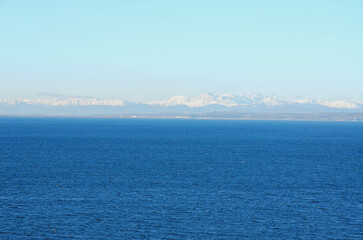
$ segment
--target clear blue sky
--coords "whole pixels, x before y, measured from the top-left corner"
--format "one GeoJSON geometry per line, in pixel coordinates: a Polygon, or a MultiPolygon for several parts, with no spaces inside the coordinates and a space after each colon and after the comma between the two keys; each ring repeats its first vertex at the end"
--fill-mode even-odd
{"type": "Polygon", "coordinates": [[[204,91],[222,93],[241,93],[250,92],[266,94],[272,93],[288,97],[296,96],[355,100],[363,97],[363,0],[306,0],[302,1],[256,0],[243,1],[183,0],[177,1],[141,0],[119,1],[43,0],[0,0],[0,97],[33,97],[39,92],[50,91],[63,94],[144,101],[164,98],[175,95],[186,95],[195,96],[204,91]]]}

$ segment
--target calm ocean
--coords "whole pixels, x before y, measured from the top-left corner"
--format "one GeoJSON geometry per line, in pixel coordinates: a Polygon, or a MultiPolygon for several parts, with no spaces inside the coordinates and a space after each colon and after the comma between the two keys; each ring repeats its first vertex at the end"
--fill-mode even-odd
{"type": "Polygon", "coordinates": [[[0,239],[61,239],[65,238],[106,239],[332,239],[363,239],[363,123],[355,122],[234,121],[222,120],[154,120],[43,118],[0,118],[0,239]]]}

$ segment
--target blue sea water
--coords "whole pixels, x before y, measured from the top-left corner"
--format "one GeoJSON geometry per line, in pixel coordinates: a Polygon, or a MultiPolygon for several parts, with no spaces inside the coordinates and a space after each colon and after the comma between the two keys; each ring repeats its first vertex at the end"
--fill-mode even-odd
{"type": "Polygon", "coordinates": [[[215,120],[154,120],[43,118],[0,118],[0,239],[143,239],[363,239],[363,123],[356,122],[241,121],[215,120]]]}

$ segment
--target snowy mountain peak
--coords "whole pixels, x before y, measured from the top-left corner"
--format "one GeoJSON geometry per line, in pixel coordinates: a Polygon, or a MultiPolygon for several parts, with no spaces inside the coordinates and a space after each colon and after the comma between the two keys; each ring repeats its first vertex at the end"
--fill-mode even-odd
{"type": "Polygon", "coordinates": [[[245,105],[264,104],[270,106],[281,105],[284,100],[278,97],[272,96],[264,96],[260,94],[246,94],[240,95],[227,93],[225,94],[221,94],[209,93],[205,92],[195,98],[188,97],[182,96],[172,97],[166,100],[147,102],[151,105],[169,106],[184,105],[194,108],[199,107],[203,107],[209,105],[219,105],[228,107],[232,107],[241,105],[245,105]]]}
{"type": "Polygon", "coordinates": [[[0,99],[0,103],[10,105],[19,104],[24,103],[22,104],[37,105],[58,106],[124,106],[125,102],[122,100],[99,100],[95,98],[39,98],[35,99],[24,99],[16,100],[0,99]]]}
{"type": "Polygon", "coordinates": [[[147,104],[151,105],[170,106],[183,105],[194,108],[199,107],[201,107],[209,105],[213,105],[215,104],[230,107],[239,105],[234,101],[233,100],[233,95],[229,94],[218,94],[206,93],[202,93],[201,95],[195,98],[183,96],[178,96],[172,97],[166,100],[148,102],[147,104]]]}
{"type": "Polygon", "coordinates": [[[180,105],[184,105],[189,107],[194,108],[202,107],[210,105],[219,105],[228,107],[243,106],[250,106],[263,105],[269,107],[288,105],[294,105],[298,104],[299,105],[308,104],[325,106],[330,108],[343,109],[356,109],[361,107],[362,103],[356,103],[350,102],[343,100],[335,101],[331,101],[308,99],[304,99],[290,100],[276,96],[268,96],[260,94],[230,94],[228,93],[224,94],[220,94],[204,92],[197,97],[193,98],[194,97],[178,96],[172,97],[166,100],[149,102],[146,104],[152,105],[167,106],[167,107],[180,105]]]}
{"type": "Polygon", "coordinates": [[[316,103],[321,105],[333,108],[344,109],[355,109],[359,108],[358,104],[346,101],[345,100],[331,101],[317,100],[316,103]]]}

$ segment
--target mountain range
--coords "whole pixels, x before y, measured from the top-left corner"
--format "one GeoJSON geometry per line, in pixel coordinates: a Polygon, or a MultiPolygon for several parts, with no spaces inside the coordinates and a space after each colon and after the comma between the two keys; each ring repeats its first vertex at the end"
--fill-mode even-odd
{"type": "Polygon", "coordinates": [[[145,102],[143,103],[131,102],[123,100],[101,100],[96,98],[84,97],[72,97],[60,95],[52,96],[42,96],[36,99],[10,99],[0,98],[0,115],[16,115],[51,116],[89,116],[102,115],[137,116],[141,115],[146,116],[183,116],[217,114],[221,116],[233,114],[300,114],[333,113],[363,113],[363,100],[353,102],[344,100],[334,101],[329,101],[317,99],[288,99],[276,96],[270,96],[258,94],[227,94],[203,93],[197,97],[181,96],[175,96],[165,100],[145,102]]]}

